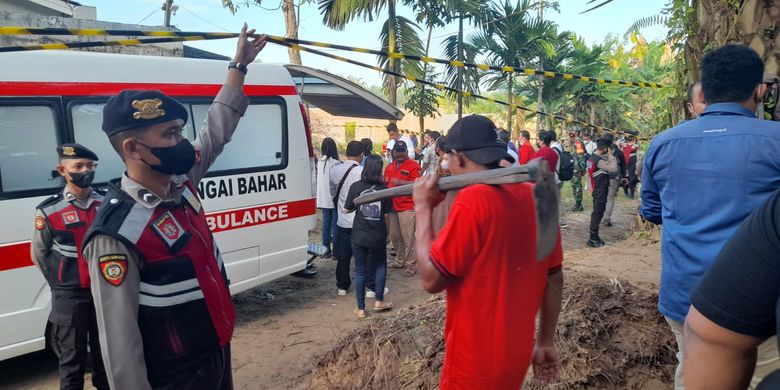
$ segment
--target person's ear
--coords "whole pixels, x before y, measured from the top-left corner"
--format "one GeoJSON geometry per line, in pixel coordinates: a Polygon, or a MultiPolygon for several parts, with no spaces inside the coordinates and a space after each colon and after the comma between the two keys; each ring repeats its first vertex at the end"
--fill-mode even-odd
{"type": "Polygon", "coordinates": [[[144,147],[137,141],[133,138],[125,138],[121,143],[121,148],[123,155],[132,159],[139,160],[143,157],[140,150],[144,147]]]}
{"type": "Polygon", "coordinates": [[[64,166],[60,164],[61,165],[57,165],[55,169],[61,176],[66,177],[66,174],[67,172],[64,166]]]}

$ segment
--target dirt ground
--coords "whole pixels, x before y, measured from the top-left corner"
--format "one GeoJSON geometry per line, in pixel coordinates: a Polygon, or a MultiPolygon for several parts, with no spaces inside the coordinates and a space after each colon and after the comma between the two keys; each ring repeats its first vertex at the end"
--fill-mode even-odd
{"type": "MultiPolygon", "coordinates": [[[[396,316],[399,310],[424,303],[432,297],[421,288],[418,278],[406,278],[395,270],[390,270],[387,284],[391,291],[388,297],[395,304],[396,310],[363,321],[357,320],[351,310],[356,306],[352,290],[346,297],[337,297],[335,282],[335,260],[317,260],[318,276],[312,280],[288,276],[240,294],[234,297],[238,315],[238,323],[232,343],[234,384],[237,389],[302,389],[311,387],[316,358],[333,349],[343,337],[377,318],[396,316]]],[[[660,255],[658,243],[646,234],[632,234],[638,200],[629,200],[620,195],[613,216],[614,228],[602,228],[602,238],[610,245],[597,249],[586,248],[590,199],[586,197],[586,213],[567,213],[565,217],[569,226],[563,229],[566,269],[576,270],[614,279],[616,283],[629,282],[648,290],[655,290],[660,270],[660,255]]],[[[57,389],[57,364],[49,352],[40,352],[0,362],[0,389],[57,389]]],[[[319,240],[318,231],[311,234],[311,241],[319,240]]]]}

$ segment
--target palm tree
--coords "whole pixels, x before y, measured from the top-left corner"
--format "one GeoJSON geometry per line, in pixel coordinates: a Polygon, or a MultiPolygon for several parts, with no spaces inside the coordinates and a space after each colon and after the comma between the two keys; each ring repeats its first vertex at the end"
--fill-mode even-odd
{"type": "MultiPolygon", "coordinates": [[[[507,0],[502,3],[492,3],[490,12],[496,20],[501,20],[501,23],[492,23],[486,26],[478,33],[469,38],[468,45],[477,49],[480,54],[484,54],[491,65],[496,66],[510,66],[521,68],[533,66],[541,56],[549,50],[557,38],[556,33],[557,26],[552,21],[545,21],[532,15],[531,11],[534,7],[530,0],[521,0],[514,4],[507,0]]],[[[489,89],[506,89],[508,102],[513,103],[515,80],[515,75],[511,73],[493,72],[484,77],[489,89]]],[[[514,110],[509,106],[507,113],[507,126],[511,132],[514,110]]]]}
{"type": "MultiPolygon", "coordinates": [[[[319,0],[319,8],[323,18],[323,22],[329,27],[336,30],[343,30],[348,23],[358,18],[372,22],[386,7],[388,13],[387,18],[380,33],[380,41],[383,51],[394,52],[401,52],[412,55],[423,55],[423,44],[417,34],[419,27],[412,21],[404,17],[396,15],[398,0],[319,0]]],[[[390,71],[407,75],[420,77],[422,69],[418,61],[401,60],[385,57],[379,57],[379,65],[390,71]]],[[[388,94],[390,104],[397,105],[397,90],[399,83],[397,77],[384,74],[383,79],[383,85],[388,94]]],[[[402,0],[403,4],[412,5],[414,0],[402,0]]]]}

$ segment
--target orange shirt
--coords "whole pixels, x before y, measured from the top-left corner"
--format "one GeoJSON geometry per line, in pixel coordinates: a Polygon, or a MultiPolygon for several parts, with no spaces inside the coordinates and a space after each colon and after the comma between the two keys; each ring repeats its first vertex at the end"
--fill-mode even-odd
{"type": "Polygon", "coordinates": [[[530,182],[500,186],[472,185],[460,191],[452,205],[447,223],[437,236],[430,253],[432,263],[444,277],[452,281],[447,288],[447,307],[445,331],[446,350],[440,385],[440,389],[520,389],[531,358],[534,342],[535,319],[545,290],[548,271],[561,265],[563,254],[559,236],[555,251],[544,261],[536,261],[537,236],[533,186],[530,182]]]}

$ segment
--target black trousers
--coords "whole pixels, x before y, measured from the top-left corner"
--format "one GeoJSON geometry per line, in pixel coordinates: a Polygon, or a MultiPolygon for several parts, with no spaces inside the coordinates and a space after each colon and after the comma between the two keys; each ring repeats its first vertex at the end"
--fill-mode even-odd
{"type": "MultiPolygon", "coordinates": [[[[53,323],[53,341],[59,355],[59,367],[60,389],[65,390],[84,390],[84,376],[87,367],[88,347],[92,358],[92,385],[99,390],[109,389],[109,385],[102,359],[94,306],[91,300],[85,302],[78,299],[58,299],[52,301],[55,311],[71,310],[72,314],[68,321],[60,318],[53,323]],[[66,309],[60,306],[69,306],[66,309]]],[[[56,294],[61,298],[62,292],[56,294]]]]}
{"type": "Polygon", "coordinates": [[[335,241],[333,254],[337,261],[336,278],[337,284],[337,288],[343,290],[348,290],[351,285],[350,267],[351,263],[351,259],[353,254],[352,249],[351,237],[352,229],[343,228],[339,226],[337,229],[337,236],[335,241]]]}
{"type": "Polygon", "coordinates": [[[232,390],[233,387],[230,343],[223,348],[219,349],[189,369],[181,371],[164,382],[164,384],[152,384],[153,390],[232,390]]]}
{"type": "Polygon", "coordinates": [[[591,234],[598,234],[599,228],[606,208],[607,198],[609,190],[609,180],[603,180],[602,183],[596,183],[592,194],[593,196],[593,209],[590,222],[590,230],[591,234]]]}

